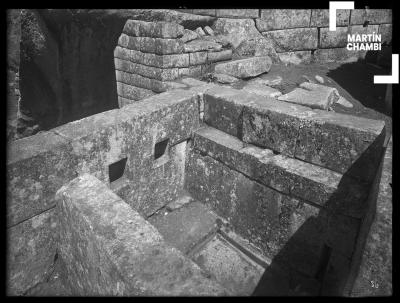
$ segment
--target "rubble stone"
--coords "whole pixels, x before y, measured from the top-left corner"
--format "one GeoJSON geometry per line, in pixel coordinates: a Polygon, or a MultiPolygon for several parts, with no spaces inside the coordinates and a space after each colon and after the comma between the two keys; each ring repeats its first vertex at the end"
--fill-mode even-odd
{"type": "Polygon", "coordinates": [[[272,62],[268,56],[263,56],[261,57],[255,57],[232,61],[225,63],[220,63],[215,66],[215,72],[220,73],[227,74],[239,78],[245,78],[257,76],[270,70],[272,62]]]}

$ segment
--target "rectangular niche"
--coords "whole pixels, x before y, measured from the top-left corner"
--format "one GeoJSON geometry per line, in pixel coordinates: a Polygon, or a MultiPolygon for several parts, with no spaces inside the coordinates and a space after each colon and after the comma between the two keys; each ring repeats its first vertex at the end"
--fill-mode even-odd
{"type": "Polygon", "coordinates": [[[110,183],[114,183],[122,179],[123,179],[125,169],[127,161],[127,159],[126,157],[122,159],[109,165],[108,169],[109,179],[110,183]]]}
{"type": "Polygon", "coordinates": [[[169,137],[158,142],[154,145],[153,156],[154,154],[154,167],[157,167],[166,163],[169,159],[169,137]]]}

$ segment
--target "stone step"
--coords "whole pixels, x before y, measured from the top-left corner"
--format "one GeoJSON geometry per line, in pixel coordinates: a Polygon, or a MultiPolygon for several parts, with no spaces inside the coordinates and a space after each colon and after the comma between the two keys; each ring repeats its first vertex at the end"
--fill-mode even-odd
{"type": "Polygon", "coordinates": [[[279,153],[330,169],[339,173],[353,176],[362,181],[371,182],[376,172],[382,149],[385,132],[385,125],[384,121],[370,119],[320,110],[313,110],[304,106],[278,101],[276,99],[249,94],[243,91],[224,87],[216,87],[204,93],[204,121],[209,125],[227,133],[237,137],[245,142],[269,149],[279,153]]]}
{"type": "Polygon", "coordinates": [[[349,177],[325,168],[279,154],[275,155],[272,150],[262,148],[244,143],[235,137],[211,127],[205,127],[194,132],[194,148],[207,155],[221,162],[228,167],[241,173],[254,180],[283,193],[330,209],[335,212],[358,218],[362,217],[364,213],[364,203],[367,191],[360,183],[349,177]]]}

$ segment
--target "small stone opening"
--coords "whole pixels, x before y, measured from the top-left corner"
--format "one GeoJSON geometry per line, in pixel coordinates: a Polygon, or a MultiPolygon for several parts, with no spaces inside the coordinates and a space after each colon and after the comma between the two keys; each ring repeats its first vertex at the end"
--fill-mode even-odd
{"type": "Polygon", "coordinates": [[[128,158],[124,158],[122,159],[109,165],[109,177],[110,183],[111,183],[119,179],[123,176],[125,170],[127,159],[128,158]]]}
{"type": "Polygon", "coordinates": [[[156,160],[162,157],[166,152],[168,146],[169,140],[168,138],[155,144],[154,151],[154,159],[156,160]]]}

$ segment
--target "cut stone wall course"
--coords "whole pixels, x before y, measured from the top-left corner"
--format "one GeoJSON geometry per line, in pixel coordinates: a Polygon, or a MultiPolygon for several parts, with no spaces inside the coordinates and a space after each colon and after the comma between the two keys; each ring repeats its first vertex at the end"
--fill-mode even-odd
{"type": "Polygon", "coordinates": [[[256,19],[256,25],[257,29],[261,32],[280,29],[303,28],[310,26],[311,10],[307,9],[301,10],[303,9],[262,9],[260,19],[256,19]]]}
{"type": "Polygon", "coordinates": [[[265,37],[269,39],[274,43],[274,47],[277,52],[284,52],[300,50],[310,50],[317,49],[318,45],[318,32],[317,28],[295,28],[293,29],[275,30],[262,33],[265,37]]]}

